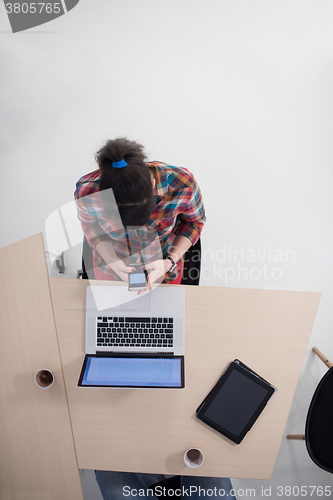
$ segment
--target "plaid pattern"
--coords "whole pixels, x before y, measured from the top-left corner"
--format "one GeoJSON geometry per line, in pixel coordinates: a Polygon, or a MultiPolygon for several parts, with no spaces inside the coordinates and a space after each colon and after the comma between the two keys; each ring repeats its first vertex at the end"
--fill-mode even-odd
{"type": "MultiPolygon", "coordinates": [[[[176,236],[181,235],[189,238],[194,245],[199,238],[206,219],[200,190],[191,172],[184,168],[176,167],[159,162],[149,162],[148,166],[154,170],[156,181],[156,206],[146,225],[135,229],[127,228],[127,235],[121,222],[111,190],[99,192],[100,171],[97,170],[80,178],[76,185],[75,196],[79,218],[84,233],[89,243],[94,249],[100,241],[111,239],[116,255],[127,263],[131,254],[140,253],[145,263],[151,262],[159,258],[166,258],[176,236]],[[105,209],[105,196],[107,192],[108,210],[105,209]]],[[[119,280],[119,276],[109,268],[95,249],[93,255],[94,264],[105,274],[105,279],[119,280]]],[[[183,266],[180,260],[174,272],[165,274],[164,282],[168,283],[177,277],[179,269],[183,266]]]]}

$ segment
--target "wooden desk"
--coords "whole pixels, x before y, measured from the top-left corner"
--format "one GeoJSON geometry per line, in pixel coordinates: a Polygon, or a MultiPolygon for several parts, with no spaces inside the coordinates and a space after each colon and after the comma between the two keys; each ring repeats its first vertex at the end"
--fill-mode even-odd
{"type": "MultiPolygon", "coordinates": [[[[182,390],[79,388],[77,384],[84,356],[85,289],[89,282],[80,280],[64,280],[53,278],[50,282],[57,331],[79,468],[223,477],[269,479],[272,473],[320,298],[318,293],[206,287],[185,287],[187,300],[185,369],[186,373],[186,388],[182,390]],[[216,382],[227,365],[235,358],[239,358],[278,388],[276,393],[252,429],[240,445],[236,445],[195,418],[195,409],[216,382]],[[205,455],[204,465],[197,469],[190,469],[183,464],[183,453],[190,447],[199,447],[205,455]]],[[[94,280],[94,285],[105,286],[109,283],[94,280]]]]}
{"type": "Polygon", "coordinates": [[[0,500],[83,500],[80,479],[76,457],[54,320],[42,234],[40,234],[0,249],[0,309],[1,325],[0,338],[1,342],[0,427],[0,500]],[[34,382],[34,374],[41,368],[47,368],[52,371],[55,377],[55,384],[50,388],[45,390],[37,387],[34,382]]]}
{"type": "MultiPolygon", "coordinates": [[[[200,287],[187,287],[186,352],[185,356],[186,388],[182,390],[79,388],[77,384],[84,356],[85,290],[88,281],[48,278],[43,241],[40,234],[0,249],[1,288],[0,303],[1,324],[0,445],[0,500],[83,500],[78,468],[83,468],[226,477],[267,478],[271,476],[321,294],[311,293],[200,287]],[[279,389],[240,446],[234,444],[195,418],[195,409],[217,380],[228,363],[236,357],[249,365],[279,389]],[[192,445],[198,447],[205,453],[205,463],[198,469],[188,469],[183,462],[183,452],[192,445]],[[49,368],[55,374],[55,383],[49,390],[39,389],[34,382],[34,373],[41,368],[49,368]]],[[[94,281],[102,287],[108,283],[94,281]]]]}

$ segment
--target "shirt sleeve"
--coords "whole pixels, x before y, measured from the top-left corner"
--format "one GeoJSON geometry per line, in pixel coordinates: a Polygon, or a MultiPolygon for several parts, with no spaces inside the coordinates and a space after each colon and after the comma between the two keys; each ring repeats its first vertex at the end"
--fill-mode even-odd
{"type": "Polygon", "coordinates": [[[75,197],[78,216],[82,229],[87,240],[90,245],[94,248],[102,241],[110,240],[109,236],[104,232],[100,226],[98,221],[98,217],[94,213],[94,196],[90,195],[84,196],[81,189],[78,185],[73,197],[75,197]]]}
{"type": "Polygon", "coordinates": [[[198,241],[204,225],[206,218],[201,192],[197,182],[192,175],[192,182],[185,197],[186,203],[186,207],[179,216],[181,221],[175,234],[184,236],[190,239],[193,246],[198,241]]]}

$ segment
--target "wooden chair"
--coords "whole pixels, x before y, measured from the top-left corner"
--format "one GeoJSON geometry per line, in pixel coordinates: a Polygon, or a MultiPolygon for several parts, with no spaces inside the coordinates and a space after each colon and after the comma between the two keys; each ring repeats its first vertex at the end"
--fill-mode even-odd
{"type": "Polygon", "coordinates": [[[304,440],[310,457],[316,465],[326,471],[333,473],[333,376],[333,363],[324,356],[325,355],[314,346],[313,350],[325,364],[329,369],[322,378],[319,383],[312,398],[307,415],[305,427],[305,434],[295,435],[288,434],[286,438],[291,439],[304,440]]]}

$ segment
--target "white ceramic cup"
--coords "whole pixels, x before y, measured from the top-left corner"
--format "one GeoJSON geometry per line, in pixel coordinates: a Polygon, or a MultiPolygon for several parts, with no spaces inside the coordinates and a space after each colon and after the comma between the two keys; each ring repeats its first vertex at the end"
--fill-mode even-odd
{"type": "Polygon", "coordinates": [[[196,468],[200,466],[201,466],[204,461],[204,456],[201,450],[200,450],[196,448],[190,448],[185,452],[184,457],[184,461],[187,466],[192,468],[196,468]]]}
{"type": "Polygon", "coordinates": [[[46,369],[41,369],[36,372],[34,376],[34,380],[37,386],[42,389],[47,389],[51,387],[54,383],[54,376],[53,374],[50,370],[46,369]]]}

